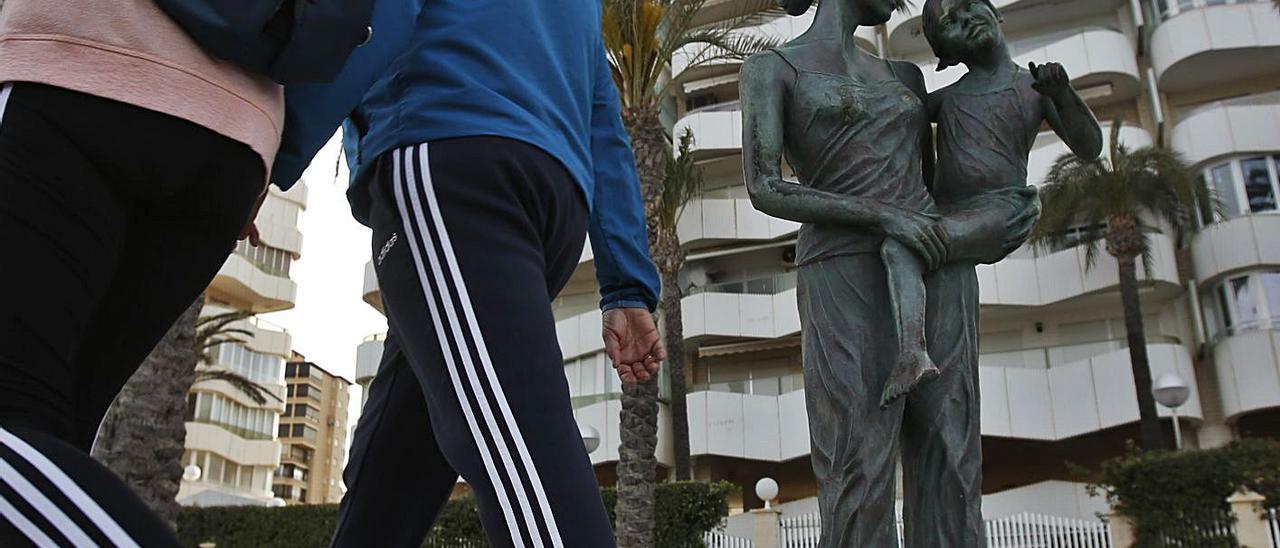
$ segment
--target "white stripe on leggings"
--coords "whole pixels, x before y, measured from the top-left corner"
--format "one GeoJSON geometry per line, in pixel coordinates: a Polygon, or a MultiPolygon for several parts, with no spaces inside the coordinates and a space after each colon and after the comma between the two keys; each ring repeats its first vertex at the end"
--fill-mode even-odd
{"type": "Polygon", "coordinates": [[[57,548],[57,544],[7,500],[2,496],[0,496],[0,516],[7,520],[14,526],[39,548],[57,548]]]}
{"type": "MultiPolygon", "coordinates": [[[[423,176],[422,182],[436,231],[440,238],[448,268],[453,278],[458,297],[486,376],[504,421],[511,434],[525,470],[530,480],[554,548],[564,548],[554,515],[536,467],[499,381],[478,322],[476,315],[440,210],[429,167],[429,147],[425,143],[420,145],[419,163],[423,176]]],[[[454,315],[450,313],[450,319],[454,324],[455,334],[460,328],[454,315]]],[[[418,222],[422,222],[420,211],[418,222]]]]}
{"type": "Polygon", "coordinates": [[[13,87],[13,83],[6,83],[0,89],[0,122],[2,122],[13,87]]]}
{"type": "Polygon", "coordinates": [[[25,477],[23,476],[4,459],[0,457],[0,479],[10,486],[16,493],[41,515],[75,546],[91,546],[95,544],[82,528],[77,524],[50,499],[25,477]]]}
{"type": "MultiPolygon", "coordinates": [[[[445,363],[464,415],[502,509],[514,545],[518,548],[525,548],[524,540],[502,480],[493,462],[493,455],[477,422],[457,371],[450,342],[434,297],[437,292],[431,290],[419,245],[428,246],[425,234],[419,239],[406,202],[405,189],[409,185],[403,172],[408,162],[402,162],[402,156],[407,160],[407,149],[396,149],[393,153],[393,178],[395,198],[418,273],[418,278],[429,309],[445,363]]],[[[446,292],[442,289],[438,294],[447,298],[446,292]]],[[[430,254],[431,260],[435,261],[434,254],[430,254]]]]}
{"type": "MultiPolygon", "coordinates": [[[[62,470],[44,455],[4,428],[0,426],[0,442],[7,446],[40,472],[90,520],[118,548],[138,548],[138,545],[126,531],[94,500],[62,470]]],[[[19,490],[20,495],[27,495],[19,490]]]]}

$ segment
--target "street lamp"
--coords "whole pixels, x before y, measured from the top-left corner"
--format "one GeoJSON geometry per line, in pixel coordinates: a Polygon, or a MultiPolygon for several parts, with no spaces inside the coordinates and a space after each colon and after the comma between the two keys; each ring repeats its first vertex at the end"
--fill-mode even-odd
{"type": "Polygon", "coordinates": [[[201,478],[202,471],[200,467],[194,464],[190,464],[185,467],[183,471],[182,479],[186,481],[197,481],[201,478]]]}
{"type": "Polygon", "coordinates": [[[1171,410],[1175,437],[1175,449],[1182,450],[1182,440],[1178,415],[1178,408],[1188,400],[1190,393],[1190,388],[1184,380],[1175,372],[1171,372],[1161,375],[1155,382],[1153,388],[1153,395],[1157,402],[1171,410]]]}
{"type": "Polygon", "coordinates": [[[267,503],[267,507],[277,508],[286,506],[287,503],[284,499],[277,497],[270,499],[267,503]]]}
{"type": "Polygon", "coordinates": [[[777,498],[779,493],[779,485],[773,478],[766,477],[759,480],[755,486],[755,491],[758,497],[765,502],[765,509],[771,508],[771,502],[777,498]]]}
{"type": "Polygon", "coordinates": [[[589,425],[579,425],[579,431],[586,450],[589,455],[599,448],[601,441],[599,430],[589,425]]]}

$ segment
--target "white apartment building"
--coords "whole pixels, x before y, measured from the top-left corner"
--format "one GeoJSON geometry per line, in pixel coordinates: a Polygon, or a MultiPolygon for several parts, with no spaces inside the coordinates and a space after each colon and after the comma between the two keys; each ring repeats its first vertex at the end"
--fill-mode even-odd
{"type": "MultiPolygon", "coordinates": [[[[1061,62],[1110,135],[1112,120],[1122,119],[1120,138],[1130,149],[1159,144],[1179,151],[1228,203],[1222,218],[1208,218],[1184,251],[1167,235],[1154,235],[1154,265],[1141,292],[1153,378],[1174,371],[1192,386],[1192,398],[1177,411],[1187,447],[1211,447],[1242,437],[1280,437],[1280,243],[1271,239],[1280,233],[1280,14],[1269,0],[992,0],[1005,17],[1004,28],[1017,62],[1061,62]]],[[[686,208],[678,230],[689,257],[682,285],[690,393],[687,397],[695,479],[732,481],[744,487],[735,509],[760,508],[751,485],[765,475],[779,480],[783,508],[811,511],[816,488],[808,459],[810,448],[801,372],[793,245],[799,224],[766,216],[751,207],[741,171],[741,124],[736,61],[692,70],[679,81],[679,99],[668,108],[674,135],[690,127],[696,139],[695,158],[706,174],[705,193],[686,208]]],[[[1024,248],[999,264],[980,267],[982,316],[981,393],[986,511],[989,518],[1024,511],[1091,518],[1100,501],[1088,500],[1072,464],[1090,467],[1123,451],[1126,438],[1137,438],[1138,411],[1125,336],[1115,262],[1105,253],[1087,270],[1082,246],[1037,254],[1024,248]]],[[[603,352],[591,251],[587,247],[571,283],[554,305],[577,420],[600,431],[603,443],[592,456],[602,483],[613,483],[619,440],[620,385],[603,352]]],[[[940,72],[922,33],[919,2],[881,27],[861,29],[856,36],[863,49],[921,65],[931,91],[959,79],[963,66],[940,72]]],[[[1052,162],[1069,149],[1048,130],[1038,137],[1030,159],[1030,184],[1041,184],[1052,162]]],[[[749,30],[784,40],[800,35],[813,20],[814,11],[802,17],[777,16],[749,30]]],[[[373,377],[381,342],[371,340],[360,347],[357,377],[373,377]]],[[[700,21],[707,24],[727,16],[736,0],[709,0],[700,21]]],[[[659,463],[672,463],[668,414],[660,424],[659,463]]],[[[376,279],[366,270],[365,301],[380,306],[376,279]]],[[[676,74],[697,50],[692,47],[672,59],[676,74]]],[[[1160,409],[1172,437],[1172,412],[1160,409]]]]}
{"type": "MultiPolygon", "coordinates": [[[[224,343],[213,352],[214,363],[208,367],[227,369],[242,375],[266,388],[272,395],[261,405],[224,381],[204,381],[194,385],[189,395],[185,465],[195,465],[201,471],[195,479],[184,477],[177,497],[181,504],[201,506],[232,505],[267,505],[275,496],[272,490],[273,476],[282,462],[308,466],[314,455],[303,446],[292,446],[284,453],[278,435],[281,414],[285,411],[288,393],[285,380],[285,362],[292,354],[292,337],[282,329],[255,318],[230,325],[253,333],[242,343],[224,343]]],[[[289,278],[291,263],[301,256],[302,236],[297,228],[298,216],[306,208],[307,188],[301,181],[287,193],[272,187],[257,219],[263,245],[256,248],[240,241],[207,290],[204,316],[235,310],[263,313],[292,308],[296,301],[297,284],[289,278]]]]}

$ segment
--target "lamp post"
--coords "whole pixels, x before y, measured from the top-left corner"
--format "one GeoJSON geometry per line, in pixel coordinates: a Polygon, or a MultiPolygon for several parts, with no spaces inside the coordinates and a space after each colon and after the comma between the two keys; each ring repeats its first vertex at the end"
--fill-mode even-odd
{"type": "Polygon", "coordinates": [[[1160,376],[1153,385],[1153,395],[1157,402],[1171,410],[1175,437],[1175,450],[1182,450],[1182,440],[1178,415],[1178,408],[1186,402],[1190,394],[1190,388],[1184,380],[1175,372],[1169,372],[1160,376]]]}
{"type": "Polygon", "coordinates": [[[765,502],[765,509],[771,508],[771,502],[777,498],[779,493],[779,485],[773,478],[766,477],[759,480],[755,486],[755,491],[758,497],[765,502]]]}
{"type": "Polygon", "coordinates": [[[599,448],[601,441],[599,430],[589,425],[579,425],[579,431],[586,450],[589,455],[599,448]]]}

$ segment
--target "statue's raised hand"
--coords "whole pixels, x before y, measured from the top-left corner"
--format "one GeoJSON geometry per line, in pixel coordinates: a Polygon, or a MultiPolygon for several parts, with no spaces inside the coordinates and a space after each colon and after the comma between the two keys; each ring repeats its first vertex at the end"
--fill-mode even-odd
{"type": "Polygon", "coordinates": [[[939,216],[885,206],[884,212],[881,216],[879,227],[884,235],[898,241],[916,253],[926,264],[929,270],[935,270],[946,262],[950,246],[947,235],[938,223],[939,216]]]}
{"type": "Polygon", "coordinates": [[[1052,98],[1060,97],[1071,92],[1070,78],[1061,64],[1052,62],[1040,65],[1030,61],[1028,67],[1034,80],[1032,85],[1033,89],[1042,95],[1052,98]]]}

